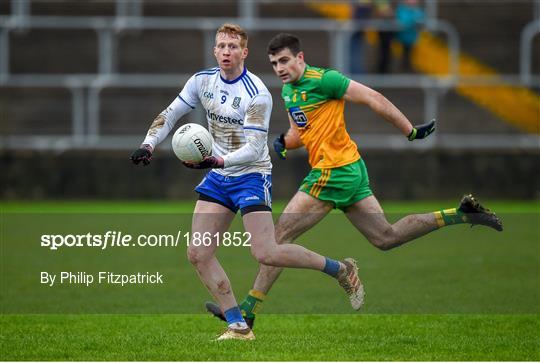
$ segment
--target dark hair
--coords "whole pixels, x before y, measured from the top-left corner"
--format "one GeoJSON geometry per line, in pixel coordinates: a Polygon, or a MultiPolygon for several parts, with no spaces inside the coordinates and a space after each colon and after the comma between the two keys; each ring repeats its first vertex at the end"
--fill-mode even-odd
{"type": "Polygon", "coordinates": [[[280,52],[284,49],[288,48],[295,57],[301,50],[301,44],[299,38],[293,35],[285,33],[280,33],[272,38],[268,44],[267,49],[267,54],[272,55],[280,52]]]}

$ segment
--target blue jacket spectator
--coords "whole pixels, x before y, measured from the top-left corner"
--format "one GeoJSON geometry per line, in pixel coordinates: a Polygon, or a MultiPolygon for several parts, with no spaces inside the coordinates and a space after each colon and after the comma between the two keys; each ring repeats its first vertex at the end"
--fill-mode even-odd
{"type": "Polygon", "coordinates": [[[397,39],[403,46],[404,51],[403,58],[403,67],[405,71],[411,71],[412,69],[410,62],[411,49],[417,42],[419,34],[419,28],[425,21],[425,13],[420,7],[417,0],[404,0],[397,6],[395,14],[397,22],[405,28],[397,33],[397,39]]]}

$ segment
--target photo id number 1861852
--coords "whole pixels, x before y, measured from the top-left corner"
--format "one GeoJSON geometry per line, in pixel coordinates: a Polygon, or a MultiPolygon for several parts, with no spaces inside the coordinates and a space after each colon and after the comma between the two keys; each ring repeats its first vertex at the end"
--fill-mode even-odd
{"type": "Polygon", "coordinates": [[[194,233],[186,232],[184,235],[188,247],[191,245],[196,247],[203,246],[210,246],[212,245],[230,247],[250,247],[251,234],[248,232],[227,232],[222,233],[218,232],[212,234],[211,232],[192,232],[194,233]]]}

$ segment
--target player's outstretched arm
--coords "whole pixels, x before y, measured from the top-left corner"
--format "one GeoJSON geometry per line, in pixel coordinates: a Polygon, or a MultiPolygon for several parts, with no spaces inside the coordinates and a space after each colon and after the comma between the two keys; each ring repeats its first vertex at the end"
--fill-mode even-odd
{"type": "Polygon", "coordinates": [[[152,153],[158,144],[164,140],[173,128],[176,123],[180,118],[194,109],[198,101],[195,89],[195,76],[189,79],[181,93],[172,101],[168,107],[155,117],[149,128],[146,136],[140,147],[134,151],[130,158],[136,165],[142,162],[144,166],[149,164],[151,159],[152,153]]]}
{"type": "MultiPolygon", "coordinates": [[[[141,163],[145,166],[149,165],[151,161],[153,152],[155,147],[159,142],[159,134],[158,134],[163,127],[166,123],[166,117],[161,112],[152,122],[145,138],[145,139],[138,149],[135,150],[130,157],[130,159],[135,165],[139,165],[141,163]]],[[[170,129],[165,133],[168,134],[170,129]]]]}
{"type": "Polygon", "coordinates": [[[152,154],[155,148],[169,133],[178,119],[175,115],[171,115],[171,107],[174,103],[156,117],[151,124],[144,140],[138,149],[133,152],[130,158],[134,164],[138,165],[141,161],[144,166],[149,165],[152,157],[152,154]]]}
{"type": "Polygon", "coordinates": [[[351,81],[343,97],[346,101],[368,105],[372,110],[399,129],[410,141],[417,139],[425,138],[435,130],[435,119],[426,124],[422,124],[414,127],[407,118],[399,109],[380,93],[355,81],[351,81]]]}

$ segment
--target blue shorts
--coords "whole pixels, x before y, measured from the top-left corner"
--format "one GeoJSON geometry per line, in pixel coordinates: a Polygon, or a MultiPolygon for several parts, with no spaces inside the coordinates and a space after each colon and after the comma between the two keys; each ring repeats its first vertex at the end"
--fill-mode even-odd
{"type": "Polygon", "coordinates": [[[251,173],[239,176],[223,176],[215,172],[210,171],[205,177],[199,185],[194,190],[200,194],[200,199],[220,204],[226,207],[235,213],[240,209],[243,215],[252,211],[271,211],[271,190],[272,186],[271,175],[259,173],[251,173]]]}

